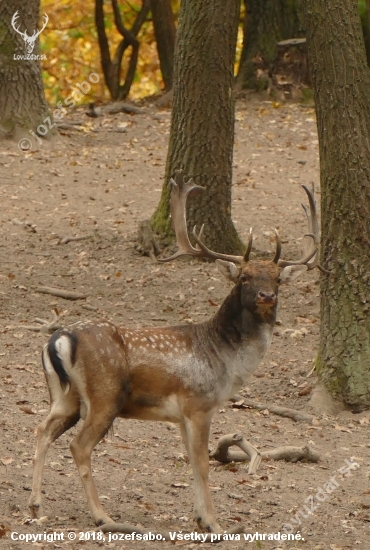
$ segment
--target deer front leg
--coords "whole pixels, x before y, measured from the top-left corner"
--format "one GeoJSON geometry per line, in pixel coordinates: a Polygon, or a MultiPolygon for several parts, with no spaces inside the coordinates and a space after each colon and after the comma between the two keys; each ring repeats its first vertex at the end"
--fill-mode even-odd
{"type": "Polygon", "coordinates": [[[198,411],[189,418],[185,418],[181,427],[181,431],[184,442],[189,454],[189,458],[193,472],[195,500],[194,501],[194,517],[198,525],[202,530],[210,532],[223,532],[221,528],[217,522],[213,507],[208,483],[209,469],[209,458],[208,445],[211,420],[213,411],[206,412],[206,413],[198,411]]]}

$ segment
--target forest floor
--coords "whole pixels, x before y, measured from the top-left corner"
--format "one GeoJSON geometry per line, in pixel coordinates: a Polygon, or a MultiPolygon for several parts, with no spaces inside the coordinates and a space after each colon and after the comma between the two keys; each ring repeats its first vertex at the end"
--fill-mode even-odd
{"type": "MultiPolygon", "coordinates": [[[[84,126],[66,129],[57,141],[26,153],[12,143],[0,148],[1,234],[0,238],[1,318],[0,382],[0,549],[53,548],[167,548],[171,542],[79,541],[79,533],[95,529],[68,445],[77,426],[52,445],[47,458],[44,482],[45,513],[49,517],[40,525],[30,522],[29,501],[37,426],[48,413],[48,396],[39,356],[47,336],[24,328],[35,323],[35,318],[51,319],[52,310],[57,310],[66,324],[103,316],[128,327],[155,326],[203,321],[213,315],[231,288],[212,264],[184,260],[161,265],[135,251],[138,223],[150,217],[160,198],[170,125],[170,112],[146,103],[142,114],[105,116],[89,120],[81,108],[65,116],[64,122],[82,121],[84,126]],[[19,540],[19,534],[49,532],[78,534],[76,541],[27,543],[19,540]],[[71,301],[36,292],[40,285],[86,293],[87,299],[71,301]],[[63,242],[63,237],[90,236],[87,240],[63,242]]],[[[231,549],[241,548],[327,550],[370,549],[370,471],[369,414],[319,415],[313,425],[249,408],[236,408],[228,401],[214,418],[209,446],[213,449],[221,435],[240,431],[262,451],[282,445],[309,446],[321,455],[318,463],[263,462],[256,475],[248,475],[246,464],[223,465],[210,459],[210,484],[217,516],[225,530],[243,524],[247,533],[278,533],[288,523],[301,533],[304,541],[223,541],[219,547],[231,549]],[[352,463],[345,476],[339,471],[352,463]]],[[[278,228],[283,241],[283,255],[290,259],[299,258],[306,224],[300,203],[306,199],[300,184],[315,183],[319,199],[318,145],[314,109],[295,104],[279,105],[257,97],[237,103],[232,219],[244,241],[251,225],[255,233],[255,254],[274,251],[273,228],[278,228]]],[[[164,423],[119,420],[93,453],[93,467],[98,490],[107,512],[115,519],[157,530],[194,531],[192,474],[177,427],[164,423]]],[[[308,402],[316,380],[312,370],[319,334],[319,274],[315,269],[280,291],[278,322],[270,352],[241,394],[254,400],[315,413],[308,402]]],[[[182,541],[183,548],[198,548],[194,542],[182,541]]]]}

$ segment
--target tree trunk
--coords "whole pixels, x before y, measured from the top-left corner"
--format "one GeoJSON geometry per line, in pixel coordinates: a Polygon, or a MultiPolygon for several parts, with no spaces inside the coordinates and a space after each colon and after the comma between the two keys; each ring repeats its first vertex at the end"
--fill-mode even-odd
{"type": "Polygon", "coordinates": [[[363,31],[366,51],[367,59],[368,66],[370,67],[370,0],[366,0],[364,8],[364,12],[361,16],[362,27],[363,31]]]}
{"type": "Polygon", "coordinates": [[[239,89],[259,89],[266,79],[258,79],[257,70],[267,70],[276,58],[277,50],[277,42],[287,39],[303,37],[299,13],[300,0],[244,0],[246,5],[243,33],[243,46],[236,83],[239,89]]]}
{"type": "Polygon", "coordinates": [[[32,0],[26,3],[19,0],[0,0],[0,139],[4,138],[13,139],[23,138],[25,151],[30,149],[38,131],[42,124],[42,139],[51,137],[56,131],[51,122],[45,121],[49,114],[44,92],[39,57],[39,40],[37,39],[31,52],[26,50],[27,45],[23,37],[15,31],[11,24],[14,14],[18,11],[17,17],[14,26],[31,38],[36,29],[39,16],[39,0],[32,0]],[[17,57],[28,57],[30,59],[21,59],[17,57]],[[33,132],[34,136],[29,132],[33,132]]]}
{"type": "Polygon", "coordinates": [[[101,58],[101,61],[105,82],[109,90],[112,99],[120,101],[125,99],[128,95],[135,77],[140,43],[136,37],[145,21],[150,8],[150,0],[142,0],[142,5],[141,10],[137,12],[136,17],[131,29],[127,29],[123,23],[119,7],[117,0],[111,0],[114,16],[114,20],[116,28],[123,38],[119,43],[115,51],[113,59],[111,57],[110,49],[105,27],[104,0],[95,0],[95,21],[101,58]],[[128,63],[128,67],[123,85],[121,82],[121,66],[124,53],[131,46],[131,55],[128,63]]]}
{"type": "Polygon", "coordinates": [[[171,0],[151,0],[151,8],[154,30],[156,41],[160,67],[166,92],[172,88],[174,54],[176,31],[171,3],[171,0]]]}
{"type": "Polygon", "coordinates": [[[358,408],[370,406],[370,306],[369,290],[370,280],[369,260],[370,244],[370,72],[367,66],[362,30],[356,2],[352,0],[303,0],[310,65],[315,97],[320,151],[322,230],[322,263],[332,271],[330,276],[322,276],[321,285],[322,324],[317,366],[320,379],[330,393],[344,402],[358,408]]]}
{"type": "Polygon", "coordinates": [[[188,215],[189,226],[205,224],[204,239],[207,245],[220,252],[237,253],[242,252],[242,245],[231,220],[231,193],[234,126],[233,70],[240,5],[240,0],[213,0],[212,9],[202,0],[182,0],[181,5],[175,52],[174,79],[174,91],[170,138],[162,197],[152,220],[154,229],[164,236],[171,235],[169,212],[169,179],[174,176],[175,170],[183,168],[185,177],[192,177],[196,183],[205,187],[205,191],[190,203],[188,215]]]}

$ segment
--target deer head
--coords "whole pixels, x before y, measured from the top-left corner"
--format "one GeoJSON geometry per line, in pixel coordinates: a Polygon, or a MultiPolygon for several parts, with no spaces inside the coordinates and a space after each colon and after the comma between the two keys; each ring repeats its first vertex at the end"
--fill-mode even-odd
{"type": "Polygon", "coordinates": [[[35,45],[36,40],[41,33],[45,28],[47,24],[49,19],[47,15],[48,14],[44,14],[44,23],[42,28],[38,31],[34,31],[32,36],[28,36],[26,31],[22,32],[15,26],[18,15],[18,11],[16,11],[12,19],[11,23],[13,28],[17,33],[21,35],[26,44],[26,49],[27,53],[32,53],[35,45]]]}
{"type": "Polygon", "coordinates": [[[308,221],[309,232],[304,235],[310,239],[300,260],[293,261],[280,259],[281,253],[281,241],[278,233],[275,229],[276,241],[276,250],[272,261],[260,260],[249,260],[253,242],[252,230],[250,230],[246,251],[243,256],[238,256],[223,254],[210,250],[202,241],[203,225],[198,234],[196,226],[193,230],[193,236],[196,243],[196,248],[191,243],[187,232],[186,211],[186,202],[189,195],[194,195],[203,191],[202,187],[194,184],[191,179],[185,182],[180,170],[170,182],[172,188],[170,204],[172,223],[179,249],[173,255],[158,261],[167,262],[185,255],[214,259],[218,268],[227,279],[235,283],[240,291],[241,306],[261,314],[275,311],[279,285],[295,279],[305,270],[312,269],[317,266],[317,242],[318,226],[314,192],[303,186],[307,194],[310,206],[309,210],[303,205],[308,221]]]}

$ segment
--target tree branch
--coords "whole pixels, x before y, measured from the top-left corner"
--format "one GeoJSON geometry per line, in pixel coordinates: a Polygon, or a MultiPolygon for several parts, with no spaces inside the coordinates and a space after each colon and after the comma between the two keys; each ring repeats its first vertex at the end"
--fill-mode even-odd
{"type": "Polygon", "coordinates": [[[296,421],[303,421],[311,423],[316,419],[316,417],[307,413],[293,409],[279,406],[261,403],[243,397],[239,395],[235,395],[234,397],[229,400],[236,404],[235,408],[254,408],[258,410],[267,410],[272,413],[280,416],[290,418],[296,421]]]}
{"type": "Polygon", "coordinates": [[[252,444],[248,442],[242,434],[236,433],[234,434],[228,434],[220,438],[214,451],[210,452],[210,457],[214,458],[218,461],[223,463],[236,462],[243,462],[249,459],[250,463],[248,469],[248,474],[252,474],[256,473],[262,460],[283,460],[294,463],[301,460],[306,460],[310,462],[318,462],[320,458],[319,454],[308,446],[301,447],[287,446],[279,447],[269,451],[258,451],[252,444]],[[233,446],[238,446],[242,452],[228,450],[233,446]]]}

